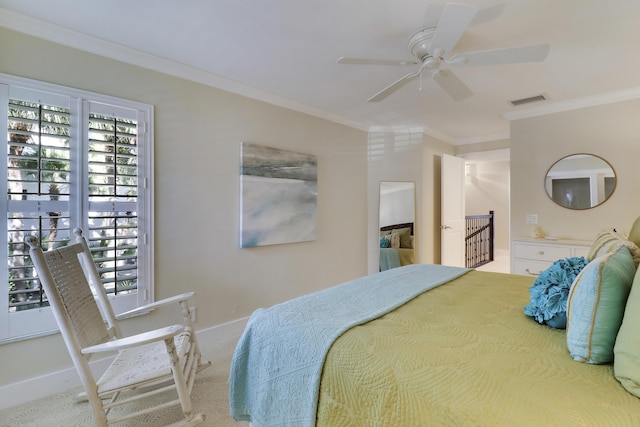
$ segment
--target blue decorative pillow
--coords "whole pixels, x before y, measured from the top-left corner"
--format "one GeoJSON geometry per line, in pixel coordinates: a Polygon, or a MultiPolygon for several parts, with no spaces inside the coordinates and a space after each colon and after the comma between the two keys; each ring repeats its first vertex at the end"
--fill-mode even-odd
{"type": "Polygon", "coordinates": [[[390,241],[388,237],[389,236],[384,236],[380,238],[380,248],[389,248],[390,246],[390,241]]]}
{"type": "Polygon", "coordinates": [[[562,329],[566,328],[567,319],[566,314],[569,291],[574,280],[583,268],[588,264],[588,260],[583,257],[572,257],[562,259],[555,262],[537,277],[532,287],[529,288],[530,294],[530,304],[524,307],[524,314],[533,317],[539,324],[546,324],[552,327],[562,329]]]}

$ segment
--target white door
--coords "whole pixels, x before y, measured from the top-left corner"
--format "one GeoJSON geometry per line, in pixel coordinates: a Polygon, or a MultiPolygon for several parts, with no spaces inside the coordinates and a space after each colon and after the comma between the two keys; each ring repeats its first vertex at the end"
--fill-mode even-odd
{"type": "Polygon", "coordinates": [[[441,264],[445,265],[465,267],[465,159],[449,155],[443,153],[441,167],[441,264]]]}

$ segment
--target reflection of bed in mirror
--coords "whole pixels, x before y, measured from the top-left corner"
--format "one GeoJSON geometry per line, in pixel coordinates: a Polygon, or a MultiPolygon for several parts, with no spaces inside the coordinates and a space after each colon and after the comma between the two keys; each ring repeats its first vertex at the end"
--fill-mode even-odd
{"type": "Polygon", "coordinates": [[[414,262],[414,251],[413,247],[414,237],[414,222],[384,226],[380,228],[380,271],[415,263],[414,262]]]}
{"type": "Polygon", "coordinates": [[[416,243],[414,239],[415,209],[415,182],[402,182],[382,181],[380,185],[379,225],[380,229],[380,267],[381,271],[414,263],[416,243]]]}

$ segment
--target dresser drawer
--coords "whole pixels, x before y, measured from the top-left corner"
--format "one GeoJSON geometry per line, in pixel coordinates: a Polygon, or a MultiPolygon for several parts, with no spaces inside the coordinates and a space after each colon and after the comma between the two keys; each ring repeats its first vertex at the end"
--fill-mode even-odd
{"type": "Polygon", "coordinates": [[[552,241],[538,240],[531,239],[527,240],[512,240],[511,251],[511,273],[532,276],[536,276],[548,268],[555,262],[562,259],[580,256],[586,256],[592,243],[588,241],[570,240],[556,240],[552,241]]]}
{"type": "Polygon", "coordinates": [[[530,276],[537,276],[552,265],[554,263],[551,261],[544,261],[522,260],[515,260],[513,265],[514,269],[513,274],[516,274],[530,276]]]}
{"type": "Polygon", "coordinates": [[[572,256],[577,257],[582,257],[587,258],[590,248],[591,247],[579,247],[575,248],[572,256]]]}
{"type": "MultiPolygon", "coordinates": [[[[525,259],[539,261],[555,261],[572,256],[571,248],[564,246],[540,245],[532,245],[519,243],[514,245],[514,257],[517,259],[525,259]]],[[[551,266],[551,263],[547,264],[551,266]]]]}

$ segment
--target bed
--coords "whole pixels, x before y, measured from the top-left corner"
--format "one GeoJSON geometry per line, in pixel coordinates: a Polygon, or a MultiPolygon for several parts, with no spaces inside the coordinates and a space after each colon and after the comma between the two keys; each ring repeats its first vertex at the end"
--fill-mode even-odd
{"type": "Polygon", "coordinates": [[[414,223],[403,223],[384,226],[380,228],[380,271],[384,271],[389,269],[407,265],[414,263],[414,223]]]}
{"type": "Polygon", "coordinates": [[[640,425],[640,338],[636,332],[640,319],[640,278],[635,277],[640,251],[637,244],[622,238],[605,244],[599,235],[589,253],[591,260],[574,279],[567,300],[567,329],[552,328],[523,313],[523,307],[531,303],[534,278],[435,265],[418,264],[387,270],[268,308],[257,310],[251,317],[235,351],[230,376],[231,415],[237,420],[250,420],[253,426],[413,426],[640,425]],[[580,341],[584,314],[592,314],[586,357],[570,338],[580,341]],[[600,360],[599,339],[608,340],[613,361],[600,360]],[[584,303],[593,293],[596,285],[597,299],[584,303]]]}

